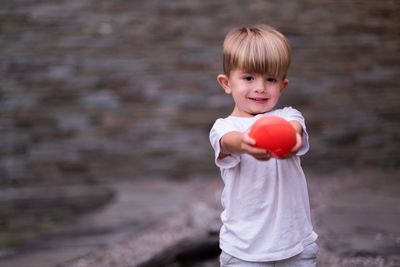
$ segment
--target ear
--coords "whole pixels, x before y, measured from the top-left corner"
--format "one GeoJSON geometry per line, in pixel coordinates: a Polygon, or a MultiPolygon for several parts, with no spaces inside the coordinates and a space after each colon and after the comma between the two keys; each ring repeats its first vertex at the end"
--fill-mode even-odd
{"type": "Polygon", "coordinates": [[[281,94],[286,88],[287,90],[287,88],[289,84],[289,80],[288,79],[284,79],[282,82],[281,90],[281,94]]]}
{"type": "Polygon", "coordinates": [[[232,91],[229,84],[229,79],[226,74],[221,74],[217,76],[217,80],[220,85],[224,90],[226,94],[231,94],[232,91]]]}

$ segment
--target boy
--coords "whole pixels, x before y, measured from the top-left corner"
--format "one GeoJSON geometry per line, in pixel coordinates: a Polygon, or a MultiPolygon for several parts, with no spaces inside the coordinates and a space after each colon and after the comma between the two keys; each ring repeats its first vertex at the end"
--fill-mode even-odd
{"type": "Polygon", "coordinates": [[[308,136],[301,113],[293,108],[274,109],[282,93],[289,86],[286,76],[290,63],[290,48],[287,38],[273,28],[266,25],[256,25],[251,27],[234,29],[225,38],[223,48],[223,62],[224,74],[217,75],[217,80],[227,94],[233,95],[234,109],[230,116],[216,120],[210,132],[210,141],[215,151],[215,163],[220,169],[224,187],[221,198],[223,210],[221,215],[222,225],[220,233],[220,247],[222,251],[220,258],[221,266],[287,266],[316,266],[316,256],[318,248],[316,243],[317,235],[313,230],[310,218],[309,201],[305,177],[300,164],[300,157],[309,150],[308,136]],[[248,130],[255,121],[266,114],[279,116],[290,122],[296,130],[297,142],[290,155],[283,159],[276,159],[263,149],[255,147],[255,140],[249,137],[248,130]]]}

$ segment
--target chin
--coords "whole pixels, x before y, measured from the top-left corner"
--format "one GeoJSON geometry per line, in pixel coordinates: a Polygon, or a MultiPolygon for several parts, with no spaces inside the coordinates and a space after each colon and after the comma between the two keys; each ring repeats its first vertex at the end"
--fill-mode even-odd
{"type": "Polygon", "coordinates": [[[258,113],[258,114],[262,114],[270,111],[273,109],[264,109],[259,112],[258,113]]]}
{"type": "Polygon", "coordinates": [[[251,115],[255,116],[260,114],[264,114],[264,113],[268,112],[268,110],[266,111],[257,111],[250,113],[251,115]]]}

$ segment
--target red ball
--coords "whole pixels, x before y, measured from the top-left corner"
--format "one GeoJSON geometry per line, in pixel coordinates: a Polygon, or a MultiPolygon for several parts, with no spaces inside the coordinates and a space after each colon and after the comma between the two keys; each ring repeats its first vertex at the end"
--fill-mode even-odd
{"type": "Polygon", "coordinates": [[[248,135],[256,141],[255,147],[257,147],[266,149],[269,152],[276,158],[283,158],[290,153],[296,143],[296,131],[292,125],[287,121],[281,117],[270,115],[265,115],[256,121],[252,126],[248,135]]]}

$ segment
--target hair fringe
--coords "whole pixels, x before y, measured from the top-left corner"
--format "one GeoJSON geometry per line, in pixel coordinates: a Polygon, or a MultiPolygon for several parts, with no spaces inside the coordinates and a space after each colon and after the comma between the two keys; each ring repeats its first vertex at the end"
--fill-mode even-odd
{"type": "Polygon", "coordinates": [[[224,72],[227,76],[233,70],[237,68],[250,72],[261,73],[268,73],[268,74],[280,77],[285,77],[289,68],[291,59],[290,52],[290,45],[287,38],[272,27],[265,25],[254,25],[256,26],[239,28],[232,30],[226,37],[224,43],[223,64],[224,72]]]}

